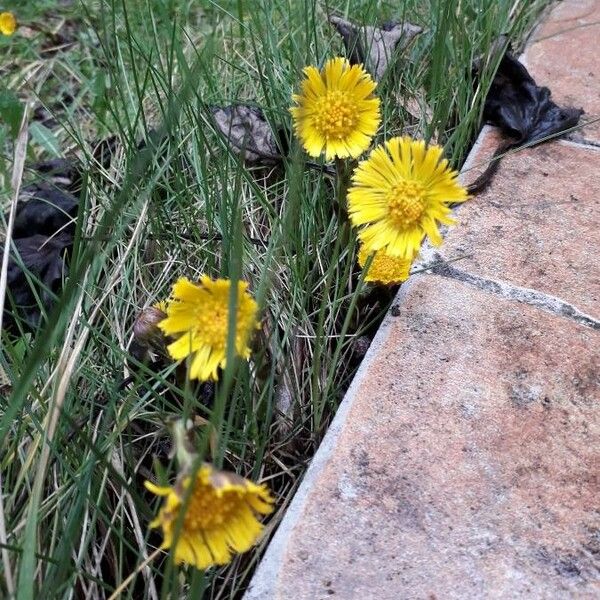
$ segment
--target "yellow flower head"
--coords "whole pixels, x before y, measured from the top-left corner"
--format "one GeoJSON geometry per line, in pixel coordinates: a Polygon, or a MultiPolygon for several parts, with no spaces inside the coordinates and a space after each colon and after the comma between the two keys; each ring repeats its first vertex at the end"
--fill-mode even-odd
{"type": "Polygon", "coordinates": [[[458,183],[456,171],[449,169],[447,160],[442,158],[443,150],[438,146],[427,147],[423,141],[417,141],[407,137],[396,137],[375,148],[367,159],[361,162],[355,170],[352,179],[353,183],[348,192],[348,212],[353,225],[360,228],[357,234],[368,252],[385,249],[387,255],[410,259],[416,255],[425,236],[429,236],[433,245],[440,245],[442,240],[437,223],[450,225],[455,222],[450,216],[449,204],[465,201],[468,197],[466,189],[458,183]]]}
{"type": "MultiPolygon", "coordinates": [[[[159,326],[165,334],[173,336],[182,335],[166,348],[173,359],[180,360],[193,355],[190,367],[189,378],[202,380],[217,379],[217,369],[226,367],[227,340],[228,336],[230,281],[223,279],[212,280],[207,276],[202,276],[199,284],[195,284],[186,278],[181,278],[174,284],[172,294],[166,307],[167,318],[160,322],[159,326]]],[[[247,291],[248,286],[246,282],[238,281],[235,345],[236,354],[248,359],[252,350],[247,346],[252,330],[258,327],[256,320],[258,309],[257,304],[247,291]]]]}
{"type": "Polygon", "coordinates": [[[256,515],[269,515],[273,510],[273,500],[266,485],[258,485],[236,474],[214,470],[210,464],[203,464],[194,477],[187,475],[181,476],[174,487],[160,487],[146,481],[144,486],[154,494],[165,497],[165,502],[156,519],[150,523],[151,527],[161,527],[164,539],[162,548],[173,548],[174,561],[178,564],[184,562],[200,569],[226,564],[232,559],[232,552],[241,553],[250,549],[257,540],[263,528],[256,515]],[[175,535],[179,518],[183,519],[176,539],[175,535]],[[186,505],[186,491],[192,486],[186,505]],[[185,514],[180,516],[185,504],[185,514]]]}
{"type": "MultiPolygon", "coordinates": [[[[365,281],[378,283],[386,285],[391,285],[398,284],[408,279],[410,270],[413,260],[395,256],[388,255],[384,250],[376,251],[365,277],[365,281]]],[[[359,265],[364,268],[371,254],[364,246],[361,246],[358,256],[359,265]]]]}
{"type": "Polygon", "coordinates": [[[14,34],[17,28],[17,22],[15,16],[10,12],[2,12],[0,15],[0,33],[5,36],[10,36],[14,34]]]}
{"type": "Polygon", "coordinates": [[[297,106],[290,109],[294,122],[295,130],[308,154],[317,158],[324,149],[327,161],[333,158],[357,157],[368,148],[380,122],[380,99],[373,95],[376,84],[362,66],[355,65],[351,66],[347,60],[342,58],[329,59],[321,71],[311,65],[304,69],[306,78],[302,83],[301,94],[292,97],[297,106]]]}
{"type": "Polygon", "coordinates": [[[168,300],[162,300],[155,302],[151,307],[166,314],[168,305],[168,300]]]}

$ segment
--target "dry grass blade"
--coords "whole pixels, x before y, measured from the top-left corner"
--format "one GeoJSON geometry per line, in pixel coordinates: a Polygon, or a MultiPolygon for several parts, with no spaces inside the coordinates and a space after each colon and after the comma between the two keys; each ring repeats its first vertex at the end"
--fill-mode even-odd
{"type": "Polygon", "coordinates": [[[135,569],[118,587],[114,592],[107,600],[115,600],[125,591],[128,586],[142,570],[146,569],[151,562],[162,552],[162,548],[157,548],[143,561],[138,565],[135,569]]]}
{"type": "MultiPolygon", "coordinates": [[[[13,169],[11,181],[12,193],[12,198],[7,226],[0,278],[0,332],[2,329],[2,324],[6,294],[7,275],[11,244],[18,200],[23,176],[28,140],[27,117],[27,110],[25,110],[23,116],[21,125],[15,146],[13,169]]],[[[0,476],[0,543],[2,543],[2,559],[7,590],[11,597],[14,593],[14,586],[11,567],[7,547],[6,521],[4,511],[2,481],[0,476]]]]}
{"type": "MultiPolygon", "coordinates": [[[[158,600],[158,594],[151,570],[148,564],[152,560],[145,549],[145,542],[137,513],[135,509],[135,503],[130,493],[126,490],[124,493],[131,510],[131,517],[133,520],[133,525],[136,541],[142,550],[142,555],[144,559],[141,564],[147,563],[142,572],[148,586],[148,592],[151,600],[158,600]]],[[[116,471],[122,475],[125,480],[126,476],[119,453],[115,449],[112,456],[111,461],[116,471]]]]}

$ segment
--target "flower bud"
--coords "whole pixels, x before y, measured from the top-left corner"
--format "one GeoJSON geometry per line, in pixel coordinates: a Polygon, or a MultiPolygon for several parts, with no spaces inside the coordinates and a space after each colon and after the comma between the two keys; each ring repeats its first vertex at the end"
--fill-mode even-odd
{"type": "Polygon", "coordinates": [[[154,306],[150,306],[142,310],[136,319],[133,327],[134,339],[141,345],[158,352],[164,354],[166,346],[166,340],[164,335],[157,325],[168,316],[163,310],[154,306]]]}

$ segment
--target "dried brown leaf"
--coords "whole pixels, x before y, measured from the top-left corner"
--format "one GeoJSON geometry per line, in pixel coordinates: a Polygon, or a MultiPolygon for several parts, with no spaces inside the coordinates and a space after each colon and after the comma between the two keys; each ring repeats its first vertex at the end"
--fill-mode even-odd
{"type": "Polygon", "coordinates": [[[422,32],[422,28],[407,22],[397,22],[386,24],[381,27],[367,26],[361,26],[337,16],[333,15],[328,18],[343,38],[346,49],[353,64],[363,64],[377,82],[381,80],[396,55],[406,48],[415,37],[422,32]]]}
{"type": "Polygon", "coordinates": [[[253,163],[273,164],[279,160],[280,155],[272,128],[266,120],[261,110],[255,107],[244,105],[237,105],[213,109],[213,117],[216,125],[227,141],[233,151],[243,157],[246,162],[253,163]]]}

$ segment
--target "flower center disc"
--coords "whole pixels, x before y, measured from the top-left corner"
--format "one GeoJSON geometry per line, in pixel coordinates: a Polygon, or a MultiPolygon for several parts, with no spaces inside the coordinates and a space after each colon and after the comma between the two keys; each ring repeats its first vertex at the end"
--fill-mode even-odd
{"type": "Polygon", "coordinates": [[[197,323],[196,327],[197,333],[204,343],[216,348],[223,348],[226,346],[228,326],[228,311],[215,303],[213,310],[204,309],[196,312],[197,323]]]}
{"type": "Polygon", "coordinates": [[[328,92],[325,96],[319,99],[316,104],[315,115],[315,123],[316,127],[327,140],[333,139],[338,140],[348,136],[355,128],[358,121],[358,113],[356,104],[349,93],[337,90],[328,92]]]}
{"type": "Polygon", "coordinates": [[[391,218],[395,221],[398,226],[402,228],[407,228],[419,220],[426,208],[426,198],[425,189],[422,184],[416,181],[404,180],[395,184],[388,193],[387,198],[388,207],[391,218]]]}
{"type": "Polygon", "coordinates": [[[189,530],[208,529],[223,524],[235,510],[240,501],[236,502],[236,497],[229,494],[225,494],[220,497],[208,486],[197,483],[190,499],[184,519],[184,530],[189,530]]]}

